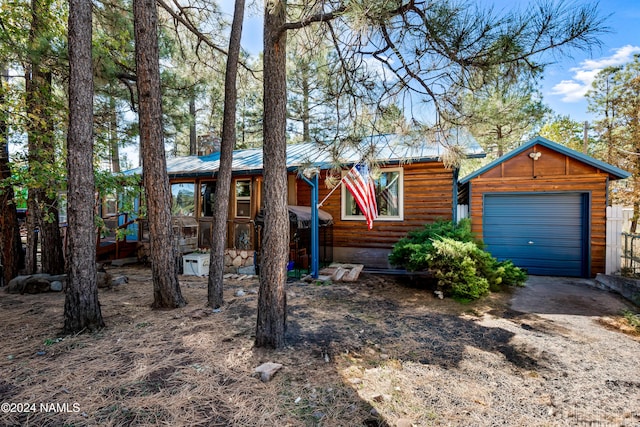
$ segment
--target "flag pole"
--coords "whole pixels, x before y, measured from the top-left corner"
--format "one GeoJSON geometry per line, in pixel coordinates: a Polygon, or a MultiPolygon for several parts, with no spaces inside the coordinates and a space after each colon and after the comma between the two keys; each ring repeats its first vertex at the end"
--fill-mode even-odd
{"type": "MultiPolygon", "coordinates": [[[[346,173],[341,179],[329,193],[324,197],[322,201],[319,202],[317,206],[318,208],[322,207],[324,203],[337,189],[342,183],[346,177],[346,173]]],[[[363,162],[359,161],[353,165],[349,170],[349,171],[359,164],[363,162]]]]}
{"type": "Polygon", "coordinates": [[[311,188],[311,265],[310,273],[313,279],[317,279],[319,274],[319,205],[317,204],[318,196],[318,174],[316,173],[311,178],[307,178],[304,174],[300,176],[311,188]]]}

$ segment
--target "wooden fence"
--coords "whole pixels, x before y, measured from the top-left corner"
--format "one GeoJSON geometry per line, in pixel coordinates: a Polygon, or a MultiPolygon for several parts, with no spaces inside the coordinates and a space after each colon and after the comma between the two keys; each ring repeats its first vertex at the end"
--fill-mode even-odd
{"type": "Polygon", "coordinates": [[[623,206],[608,206],[606,212],[607,217],[606,230],[606,255],[605,274],[613,274],[618,272],[621,270],[622,238],[622,232],[624,224],[623,210],[623,206]]]}
{"type": "Polygon", "coordinates": [[[628,274],[636,275],[640,274],[640,235],[629,233],[630,221],[632,214],[632,209],[619,206],[609,206],[607,211],[606,269],[605,274],[614,274],[623,271],[628,274]]]}

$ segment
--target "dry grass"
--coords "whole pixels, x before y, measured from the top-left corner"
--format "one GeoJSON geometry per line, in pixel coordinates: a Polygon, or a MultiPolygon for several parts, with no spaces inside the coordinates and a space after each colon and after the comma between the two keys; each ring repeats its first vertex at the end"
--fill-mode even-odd
{"type": "MultiPolygon", "coordinates": [[[[429,291],[387,278],[364,275],[358,283],[321,286],[297,282],[288,286],[288,347],[278,352],[253,348],[257,279],[227,281],[225,291],[226,304],[219,314],[205,308],[207,279],[181,275],[182,290],[190,305],[184,308],[166,311],[151,311],[152,291],[148,269],[128,266],[111,272],[128,275],[129,283],[113,290],[101,290],[100,300],[107,327],[99,333],[60,337],[64,300],[63,294],[17,295],[0,294],[0,321],[3,325],[0,353],[0,402],[36,403],[35,413],[0,413],[0,425],[41,426],[306,426],[394,426],[403,419],[418,425],[575,425],[575,420],[606,420],[618,425],[640,421],[640,408],[629,407],[629,402],[640,402],[640,379],[637,373],[618,378],[609,367],[598,378],[579,377],[552,345],[574,345],[566,350],[593,354],[594,339],[577,337],[574,331],[556,322],[507,310],[508,295],[494,295],[478,303],[469,305],[435,299],[429,291]],[[281,362],[285,367],[267,384],[254,377],[253,368],[266,361],[281,362]],[[593,409],[586,409],[580,404],[588,387],[605,387],[593,409]],[[41,410],[40,403],[68,404],[67,412],[41,410]],[[578,388],[570,388],[574,376],[582,382],[578,388]],[[234,297],[237,289],[247,290],[246,296],[234,297]]],[[[637,356],[640,344],[622,335],[601,329],[620,338],[637,356]]],[[[589,360],[597,370],[610,361],[598,351],[596,360],[589,360]]]]}

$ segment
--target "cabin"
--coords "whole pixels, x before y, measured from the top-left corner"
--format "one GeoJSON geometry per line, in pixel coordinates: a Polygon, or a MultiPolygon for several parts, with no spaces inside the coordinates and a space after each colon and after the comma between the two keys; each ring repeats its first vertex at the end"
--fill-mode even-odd
{"type": "MultiPolygon", "coordinates": [[[[304,223],[305,210],[298,207],[311,207],[311,188],[301,176],[303,170],[319,170],[319,199],[321,203],[320,262],[362,263],[368,268],[389,268],[388,255],[393,245],[409,231],[439,219],[453,219],[456,214],[458,187],[456,170],[445,167],[442,159],[450,145],[463,146],[469,158],[485,157],[482,149],[468,133],[455,130],[425,138],[395,135],[379,135],[366,138],[356,147],[346,147],[336,152],[336,148],[313,143],[292,144],[287,147],[287,166],[288,178],[287,195],[292,226],[304,223]],[[350,167],[362,160],[365,153],[370,153],[379,165],[373,171],[379,213],[372,230],[368,229],[364,218],[348,190],[341,184],[334,188],[324,183],[337,184],[350,167]],[[340,172],[331,168],[337,161],[344,166],[340,172]]],[[[210,247],[213,204],[216,192],[216,177],[221,153],[215,152],[208,155],[171,158],[167,160],[172,196],[172,213],[174,217],[174,232],[183,253],[210,247]]],[[[260,247],[260,214],[264,206],[262,148],[233,151],[232,187],[228,222],[227,253],[229,257],[226,263],[240,267],[253,262],[253,252],[260,247]]],[[[302,227],[296,227],[291,234],[292,259],[304,267],[309,253],[309,243],[302,227]]],[[[127,173],[142,173],[139,168],[127,173]]],[[[144,235],[144,223],[140,231],[144,235]]]]}
{"type": "Polygon", "coordinates": [[[541,137],[537,137],[460,180],[460,202],[469,206],[472,229],[484,242],[488,251],[499,260],[509,259],[533,275],[592,277],[605,271],[606,227],[606,213],[610,181],[630,177],[629,173],[584,154],[570,149],[541,137]]]}

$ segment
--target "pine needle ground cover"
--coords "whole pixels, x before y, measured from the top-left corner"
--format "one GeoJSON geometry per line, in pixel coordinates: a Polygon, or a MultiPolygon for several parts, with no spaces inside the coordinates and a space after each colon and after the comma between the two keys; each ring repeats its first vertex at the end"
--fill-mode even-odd
{"type": "Polygon", "coordinates": [[[64,337],[59,335],[63,320],[64,294],[13,295],[0,292],[0,401],[3,405],[0,420],[2,426],[328,426],[465,425],[483,426],[502,425],[636,425],[640,417],[640,375],[637,369],[638,338],[607,328],[589,317],[565,320],[515,312],[508,308],[509,292],[495,294],[464,305],[447,298],[440,300],[417,282],[410,285],[393,278],[363,274],[357,283],[320,285],[297,282],[287,284],[288,316],[287,347],[279,352],[253,348],[258,279],[228,280],[225,284],[225,304],[219,313],[206,308],[206,278],[180,276],[183,292],[189,303],[184,309],[152,311],[152,286],[148,267],[124,267],[110,272],[129,276],[129,283],[110,290],[100,290],[100,301],[107,328],[98,333],[64,337]],[[266,361],[285,365],[269,382],[260,382],[253,369],[266,361]]]}

